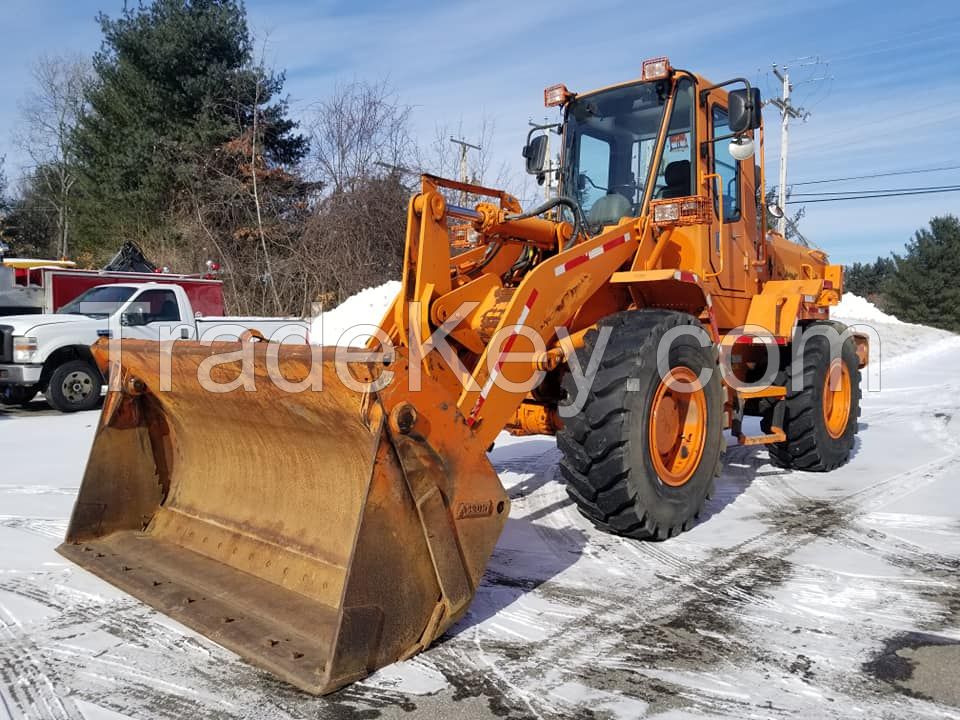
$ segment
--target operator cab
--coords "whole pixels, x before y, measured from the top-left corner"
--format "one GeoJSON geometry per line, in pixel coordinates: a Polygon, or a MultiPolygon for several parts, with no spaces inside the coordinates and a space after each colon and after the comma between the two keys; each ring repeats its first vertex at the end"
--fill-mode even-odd
{"type": "Polygon", "coordinates": [[[667,79],[629,84],[577,97],[568,105],[565,128],[565,156],[567,160],[563,179],[567,194],[573,195],[583,209],[589,224],[597,228],[618,223],[622,218],[639,216],[648,187],[654,198],[689,196],[694,185],[692,154],[695,144],[692,140],[694,109],[694,85],[692,79],[682,78],[678,81],[666,140],[662,148],[657,148],[661,127],[670,96],[671,82],[667,79]]]}
{"type": "MultiPolygon", "coordinates": [[[[759,94],[742,78],[700,88],[697,78],[688,72],[673,69],[665,57],[644,62],[641,80],[578,95],[559,84],[545,90],[545,105],[563,107],[563,165],[560,175],[560,195],[573,199],[580,207],[590,232],[597,233],[604,227],[618,224],[625,218],[640,217],[646,202],[704,195],[698,181],[698,160],[705,157],[716,184],[713,194],[716,214],[727,223],[739,219],[741,198],[739,161],[753,155],[752,141],[743,140],[744,134],[760,126],[759,94]],[[729,92],[730,109],[711,104],[707,128],[698,128],[698,93],[702,101],[708,91],[743,82],[747,89],[729,92]]],[[[543,154],[545,137],[529,139],[524,152],[529,172],[542,176],[543,154]]]]}

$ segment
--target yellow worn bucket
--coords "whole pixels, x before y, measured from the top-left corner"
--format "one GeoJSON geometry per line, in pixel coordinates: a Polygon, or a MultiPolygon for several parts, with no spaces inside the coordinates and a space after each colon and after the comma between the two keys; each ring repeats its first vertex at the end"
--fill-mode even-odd
{"type": "MultiPolygon", "coordinates": [[[[178,343],[168,355],[159,343],[122,340],[120,359],[111,361],[111,385],[61,555],[283,679],[311,693],[327,693],[427,647],[467,609],[508,513],[508,502],[498,478],[445,390],[424,373],[418,391],[407,388],[407,354],[400,348],[390,366],[370,361],[346,363],[349,383],[337,376],[334,350],[262,343],[178,343]],[[271,370],[291,383],[320,376],[323,388],[289,392],[270,378],[271,370]],[[394,380],[382,390],[348,386],[378,378],[386,370],[394,380]],[[224,392],[225,383],[240,376],[246,362],[247,383],[224,392]],[[237,359],[209,367],[227,351],[237,359]]],[[[94,348],[99,363],[108,365],[105,343],[94,348]]]]}

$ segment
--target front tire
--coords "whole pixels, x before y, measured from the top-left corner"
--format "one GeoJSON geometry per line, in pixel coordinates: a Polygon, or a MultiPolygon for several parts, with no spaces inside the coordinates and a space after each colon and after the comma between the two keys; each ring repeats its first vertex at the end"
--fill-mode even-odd
{"type": "MultiPolygon", "coordinates": [[[[861,393],[859,364],[854,341],[849,337],[844,340],[838,357],[831,358],[830,338],[821,335],[808,338],[804,347],[803,358],[792,359],[776,382],[788,388],[784,421],[785,442],[769,445],[770,459],[779,467],[816,472],[830,471],[847,463],[852,452],[859,423],[861,393]]],[[[838,323],[817,323],[810,327],[824,326],[841,333],[847,329],[838,323]]],[[[767,432],[771,426],[772,407],[767,407],[762,424],[767,432]]]]}
{"type": "MultiPolygon", "coordinates": [[[[698,321],[688,314],[661,310],[637,310],[617,313],[601,320],[586,336],[584,347],[577,352],[581,368],[587,368],[605,328],[611,330],[596,377],[581,410],[575,417],[566,418],[557,443],[564,456],[559,466],[569,494],[584,515],[602,529],[633,538],[662,540],[690,528],[698,516],[718,474],[725,445],[723,435],[723,393],[714,345],[702,347],[694,332],[704,330],[698,321]],[[657,350],[668,331],[684,327],[692,331],[675,337],[669,349],[667,378],[661,378],[657,366],[657,350]],[[708,382],[692,392],[681,392],[668,381],[693,381],[704,370],[711,371],[708,382]]],[[[567,374],[563,384],[569,398],[576,398],[578,392],[572,374],[567,374]]]]}
{"type": "Polygon", "coordinates": [[[65,413],[69,413],[94,409],[99,402],[103,383],[102,377],[98,369],[86,360],[72,360],[61,365],[54,370],[50,377],[46,393],[47,400],[56,409],[65,413]]]}

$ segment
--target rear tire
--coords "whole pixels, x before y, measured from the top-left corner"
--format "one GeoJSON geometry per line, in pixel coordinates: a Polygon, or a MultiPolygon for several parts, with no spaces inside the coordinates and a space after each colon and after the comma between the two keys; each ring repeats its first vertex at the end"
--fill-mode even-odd
{"type": "MultiPolygon", "coordinates": [[[[657,348],[667,332],[678,327],[703,328],[691,315],[663,310],[641,310],[616,313],[600,321],[597,328],[588,332],[577,359],[585,370],[604,328],[612,328],[595,380],[580,413],[567,419],[558,436],[558,445],[564,456],[559,466],[569,494],[583,515],[603,529],[632,538],[662,540],[691,528],[712,488],[725,446],[723,435],[723,393],[714,346],[701,347],[699,339],[688,333],[673,340],[669,355],[670,371],[697,377],[704,368],[711,371],[709,382],[701,390],[686,394],[669,392],[657,369],[657,348]],[[661,421],[651,426],[654,406],[661,421]],[[698,422],[687,423],[694,416],[698,422]]],[[[568,373],[563,384],[569,399],[578,396],[573,376],[568,373]]]]}
{"type": "MultiPolygon", "coordinates": [[[[794,391],[791,375],[795,368],[790,364],[781,372],[775,383],[788,387],[784,423],[786,441],[768,446],[771,459],[778,467],[817,472],[830,471],[847,463],[854,446],[860,412],[861,389],[860,384],[861,377],[855,344],[852,338],[844,339],[839,358],[831,360],[830,343],[827,337],[815,336],[807,339],[802,359],[792,361],[803,363],[796,370],[799,384],[802,373],[802,387],[794,391]],[[828,374],[832,367],[837,369],[836,391],[827,389],[828,374]]],[[[772,416],[772,404],[764,408],[762,424],[765,431],[769,432],[772,416]]],[[[847,328],[839,323],[817,323],[813,325],[831,325],[841,333],[847,328]]]]}
{"type": "Polygon", "coordinates": [[[54,408],[64,413],[91,410],[99,403],[103,381],[100,371],[87,360],[72,360],[61,365],[54,370],[50,377],[46,393],[47,400],[54,408]]]}

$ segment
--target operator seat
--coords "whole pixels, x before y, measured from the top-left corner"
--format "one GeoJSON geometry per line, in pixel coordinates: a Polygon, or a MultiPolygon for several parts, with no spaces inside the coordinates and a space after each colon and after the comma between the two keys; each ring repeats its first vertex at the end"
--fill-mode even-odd
{"type": "Polygon", "coordinates": [[[660,191],[660,197],[664,199],[684,197],[691,195],[691,187],[690,176],[691,164],[689,160],[682,160],[668,163],[664,172],[664,179],[667,185],[660,191]]]}
{"type": "Polygon", "coordinates": [[[621,218],[631,215],[631,202],[621,194],[614,192],[597,200],[591,208],[589,213],[588,220],[591,225],[598,226],[617,224],[621,218]]]}

